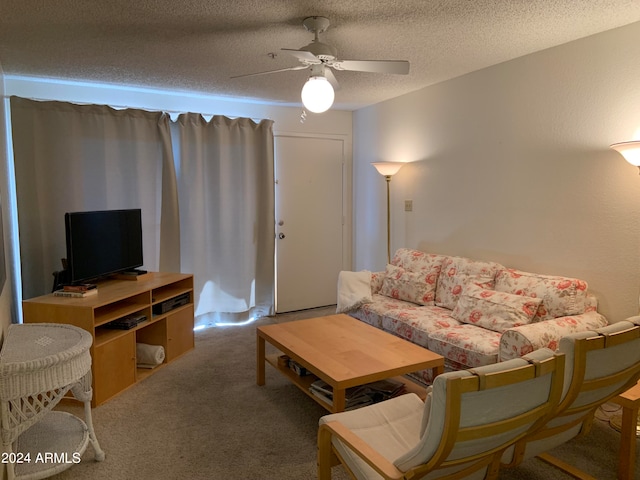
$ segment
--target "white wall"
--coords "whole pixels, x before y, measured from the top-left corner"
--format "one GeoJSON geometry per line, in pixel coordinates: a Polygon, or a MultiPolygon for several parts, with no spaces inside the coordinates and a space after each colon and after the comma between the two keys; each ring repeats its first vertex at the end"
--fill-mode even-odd
{"type": "Polygon", "coordinates": [[[11,249],[11,217],[9,209],[9,187],[7,171],[8,146],[6,140],[5,132],[7,127],[7,120],[4,106],[5,102],[5,91],[4,76],[1,63],[0,65],[0,92],[2,100],[0,103],[0,207],[2,211],[2,229],[3,235],[0,241],[3,242],[4,254],[5,281],[0,294],[0,336],[5,331],[9,324],[11,324],[15,313],[12,284],[11,249]]]}
{"type": "Polygon", "coordinates": [[[386,212],[384,179],[369,164],[374,161],[411,161],[392,180],[392,252],[400,246],[499,262],[506,266],[542,273],[573,276],[586,280],[600,301],[600,310],[613,322],[637,313],[640,288],[640,178],[637,169],[607,147],[612,143],[640,138],[640,23],[635,23],[456,78],[356,112],[354,116],[354,268],[381,270],[386,262],[386,212]],[[413,199],[413,212],[403,212],[404,199],[413,199]]]}

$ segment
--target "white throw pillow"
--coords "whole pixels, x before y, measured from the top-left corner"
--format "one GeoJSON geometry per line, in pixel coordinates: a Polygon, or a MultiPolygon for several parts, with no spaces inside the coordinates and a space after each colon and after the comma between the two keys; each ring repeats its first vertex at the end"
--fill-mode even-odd
{"type": "Polygon", "coordinates": [[[373,303],[371,288],[371,272],[365,270],[360,272],[344,271],[339,272],[338,283],[338,293],[336,313],[345,313],[358,308],[364,304],[373,303]]]}

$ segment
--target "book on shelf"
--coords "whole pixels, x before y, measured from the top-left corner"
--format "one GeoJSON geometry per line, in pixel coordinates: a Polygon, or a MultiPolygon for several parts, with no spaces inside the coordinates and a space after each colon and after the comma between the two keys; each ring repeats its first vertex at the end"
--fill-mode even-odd
{"type": "MultiPolygon", "coordinates": [[[[348,388],[345,392],[345,408],[348,409],[356,408],[388,399],[405,392],[405,386],[402,382],[392,379],[388,379],[348,388]]],[[[317,397],[329,404],[333,404],[333,387],[320,379],[310,384],[310,392],[317,397]]]]}
{"type": "Polygon", "coordinates": [[[82,298],[94,295],[96,295],[98,292],[97,288],[96,288],[85,291],[69,291],[62,289],[57,290],[53,292],[54,296],[64,297],[77,298],[82,298]]]}
{"type": "Polygon", "coordinates": [[[288,365],[291,370],[295,372],[298,376],[306,376],[312,374],[308,370],[297,362],[291,359],[288,360],[288,365]]]}
{"type": "Polygon", "coordinates": [[[85,284],[64,285],[62,289],[62,290],[70,292],[88,292],[86,291],[97,289],[97,285],[96,284],[84,283],[85,284]]]}
{"type": "MultiPolygon", "coordinates": [[[[349,410],[372,404],[373,402],[371,398],[367,396],[363,396],[352,399],[345,400],[345,410],[349,410]]],[[[329,405],[333,404],[332,396],[328,396],[322,392],[310,389],[311,393],[318,398],[329,405]]]]}

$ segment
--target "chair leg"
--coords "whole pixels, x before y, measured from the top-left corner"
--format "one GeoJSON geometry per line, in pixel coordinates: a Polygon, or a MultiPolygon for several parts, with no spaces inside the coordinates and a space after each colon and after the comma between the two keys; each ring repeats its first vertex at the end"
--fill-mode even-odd
{"type": "Polygon", "coordinates": [[[526,446],[526,442],[517,442],[513,447],[511,461],[505,464],[501,464],[501,467],[506,468],[510,468],[515,467],[521,464],[524,459],[525,448],[526,446]]]}
{"type": "Polygon", "coordinates": [[[331,480],[331,472],[333,455],[331,441],[331,432],[321,426],[318,433],[318,456],[317,460],[318,474],[318,480],[331,480]]]}
{"type": "Polygon", "coordinates": [[[546,453],[542,453],[537,456],[537,458],[563,471],[571,476],[576,479],[581,480],[597,480],[596,478],[591,476],[585,472],[546,453]]]}
{"type": "Polygon", "coordinates": [[[485,476],[485,480],[494,480],[498,479],[498,476],[500,468],[500,455],[495,455],[492,461],[487,465],[487,471],[485,476]]]}

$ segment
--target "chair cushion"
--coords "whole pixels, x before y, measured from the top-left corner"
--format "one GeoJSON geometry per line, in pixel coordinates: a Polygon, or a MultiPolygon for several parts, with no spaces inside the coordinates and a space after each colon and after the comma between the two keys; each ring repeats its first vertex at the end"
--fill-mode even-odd
{"type": "MultiPolygon", "coordinates": [[[[519,382],[515,384],[463,394],[460,426],[477,425],[487,421],[492,422],[525,412],[535,408],[548,400],[550,380],[549,374],[537,378],[519,382]]],[[[430,410],[429,421],[419,443],[412,449],[394,462],[399,469],[405,471],[429,460],[433,456],[440,444],[445,426],[445,410],[447,393],[446,384],[448,378],[459,378],[472,375],[469,371],[446,372],[434,380],[430,410]]],[[[497,445],[526,430],[529,426],[520,426],[518,430],[510,431],[476,440],[456,443],[449,458],[458,458],[479,453],[492,446],[493,441],[497,445]]],[[[529,360],[542,361],[555,355],[550,349],[542,349],[526,357],[478,368],[478,373],[502,372],[527,365],[529,360]]]]}
{"type": "Polygon", "coordinates": [[[467,285],[472,283],[488,288],[493,288],[495,275],[501,267],[498,263],[476,261],[461,257],[446,257],[442,265],[436,288],[435,305],[453,310],[458,302],[460,296],[467,285]]]}
{"type": "Polygon", "coordinates": [[[466,287],[452,313],[453,318],[461,322],[477,325],[498,332],[502,332],[513,327],[530,323],[537,311],[543,299],[540,299],[485,289],[472,284],[466,287]]]}
{"type": "MultiPolygon", "coordinates": [[[[640,337],[626,342],[620,342],[606,348],[596,348],[588,351],[586,355],[586,362],[584,373],[584,380],[593,380],[611,378],[616,374],[640,362],[640,337]]],[[[574,412],[568,415],[557,415],[548,422],[544,429],[556,429],[556,433],[552,435],[545,435],[540,438],[528,439],[524,447],[522,460],[529,459],[565,443],[578,435],[582,429],[584,420],[590,420],[589,410],[579,413],[574,412]],[[575,423],[579,417],[583,420],[575,423]]],[[[563,386],[562,400],[564,400],[574,379],[575,357],[575,345],[577,340],[597,337],[599,334],[610,335],[624,331],[638,325],[637,319],[633,317],[625,321],[621,321],[595,330],[580,332],[562,337],[560,341],[558,350],[565,355],[565,374],[563,386]]],[[[592,388],[581,390],[568,408],[572,409],[603,402],[620,389],[630,378],[626,375],[617,382],[612,384],[607,382],[601,383],[599,388],[592,388]]],[[[514,448],[508,448],[502,458],[502,463],[509,464],[514,460],[514,448]]],[[[582,379],[578,378],[579,385],[583,385],[582,379]]]]}
{"type": "Polygon", "coordinates": [[[581,280],[573,278],[532,273],[504,268],[497,273],[495,283],[495,290],[499,291],[543,299],[533,320],[535,322],[564,316],[575,315],[583,313],[586,307],[587,283],[581,280]]]}
{"type": "MultiPolygon", "coordinates": [[[[417,395],[412,393],[393,398],[389,400],[354,410],[322,416],[319,421],[320,425],[334,421],[340,422],[364,440],[391,462],[411,449],[419,442],[422,418],[425,410],[425,405],[417,395]]],[[[381,478],[376,472],[334,437],[333,445],[354,472],[357,478],[381,478]]]]}
{"type": "MultiPolygon", "coordinates": [[[[632,366],[640,362],[640,338],[604,349],[596,349],[588,353],[584,380],[590,380],[608,377],[624,369],[632,366]]],[[[627,321],[620,321],[593,331],[579,333],[561,338],[558,350],[565,354],[566,361],[563,397],[567,394],[567,389],[574,375],[574,348],[575,340],[579,338],[589,338],[599,335],[609,335],[635,327],[634,323],[627,321]]],[[[608,385],[603,388],[582,392],[573,405],[582,405],[606,396],[619,386],[615,385],[608,385]]]]}

